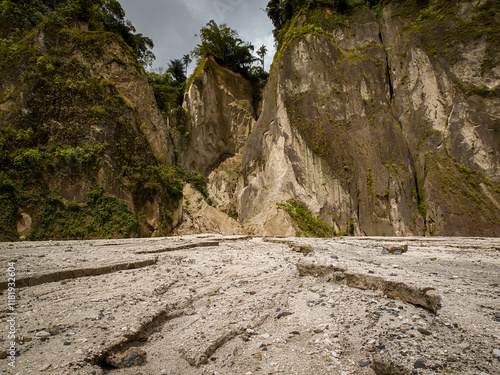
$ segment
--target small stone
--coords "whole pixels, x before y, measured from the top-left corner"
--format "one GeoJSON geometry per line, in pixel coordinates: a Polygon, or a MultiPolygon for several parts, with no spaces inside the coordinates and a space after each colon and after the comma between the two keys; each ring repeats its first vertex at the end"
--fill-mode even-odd
{"type": "Polygon", "coordinates": [[[419,327],[417,328],[418,332],[419,332],[424,335],[428,335],[426,336],[433,334],[430,331],[422,327],[419,327]]]}
{"type": "Polygon", "coordinates": [[[416,369],[427,369],[427,367],[423,359],[419,359],[415,362],[414,367],[416,369]]]}
{"type": "Polygon", "coordinates": [[[113,367],[118,368],[128,368],[136,366],[142,366],[146,361],[147,353],[137,348],[131,348],[114,358],[107,358],[106,363],[113,367]]]}
{"type": "Polygon", "coordinates": [[[262,361],[262,355],[261,353],[257,353],[253,355],[254,358],[260,361],[261,359],[262,361]]]}
{"type": "Polygon", "coordinates": [[[305,255],[312,253],[314,251],[311,245],[306,244],[302,245],[298,245],[290,244],[289,246],[293,251],[301,253],[305,255]]]}
{"type": "Polygon", "coordinates": [[[51,367],[51,366],[50,362],[49,364],[47,364],[43,366],[40,368],[39,369],[40,372],[43,372],[47,370],[51,367]]]}
{"type": "Polygon", "coordinates": [[[42,339],[46,339],[50,337],[52,335],[49,332],[45,331],[40,331],[35,334],[35,337],[42,339]]]}
{"type": "Polygon", "coordinates": [[[387,254],[402,255],[402,254],[407,252],[408,250],[408,245],[406,244],[402,245],[387,245],[383,247],[383,254],[387,254]]]}
{"type": "Polygon", "coordinates": [[[160,373],[160,375],[167,375],[168,374],[167,369],[162,369],[160,373]]]}
{"type": "Polygon", "coordinates": [[[264,339],[269,339],[270,338],[270,334],[264,333],[266,334],[264,334],[259,335],[264,339]]]}
{"type": "Polygon", "coordinates": [[[296,331],[292,331],[291,333],[290,331],[290,334],[295,335],[300,335],[300,332],[296,331]]]}
{"type": "Polygon", "coordinates": [[[460,349],[465,350],[470,348],[470,344],[469,343],[464,341],[464,342],[456,346],[460,349]]]}
{"type": "Polygon", "coordinates": [[[328,329],[329,328],[329,324],[322,324],[320,325],[314,329],[314,332],[317,333],[321,333],[328,329]]]}
{"type": "Polygon", "coordinates": [[[370,366],[371,362],[366,360],[364,360],[360,362],[359,365],[361,367],[366,367],[370,366]]]}
{"type": "Polygon", "coordinates": [[[500,350],[498,349],[493,349],[492,353],[494,357],[499,358],[500,358],[500,350]]]}
{"type": "Polygon", "coordinates": [[[286,317],[292,315],[292,313],[288,312],[282,312],[277,315],[277,319],[280,319],[282,317],[286,317]]]}
{"type": "Polygon", "coordinates": [[[1,352],[0,353],[0,360],[6,359],[8,355],[8,353],[4,351],[3,351],[1,352]]]}

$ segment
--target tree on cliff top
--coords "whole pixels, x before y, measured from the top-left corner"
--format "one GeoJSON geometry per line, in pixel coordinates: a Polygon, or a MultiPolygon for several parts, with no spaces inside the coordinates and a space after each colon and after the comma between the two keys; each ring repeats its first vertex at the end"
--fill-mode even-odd
{"type": "Polygon", "coordinates": [[[251,53],[254,49],[253,45],[240,39],[237,32],[224,24],[219,26],[213,19],[206,26],[202,28],[199,35],[201,39],[201,44],[198,44],[192,53],[195,57],[202,58],[209,55],[213,55],[227,64],[243,71],[247,71],[255,60],[251,53]]]}
{"type": "Polygon", "coordinates": [[[170,60],[170,62],[168,65],[168,71],[173,77],[177,82],[181,83],[186,81],[186,75],[184,71],[184,62],[180,59],[173,59],[175,60],[170,60]]]}

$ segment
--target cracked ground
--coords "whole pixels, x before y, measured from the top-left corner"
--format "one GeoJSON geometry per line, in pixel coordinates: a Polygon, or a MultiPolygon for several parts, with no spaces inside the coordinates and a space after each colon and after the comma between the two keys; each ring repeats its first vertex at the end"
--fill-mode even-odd
{"type": "MultiPolygon", "coordinates": [[[[431,238],[340,238],[328,240],[297,238],[286,239],[204,235],[153,239],[22,243],[0,244],[0,266],[6,271],[9,262],[15,262],[17,303],[16,312],[16,368],[11,370],[6,359],[0,359],[0,368],[3,374],[217,374],[221,375],[256,374],[500,374],[500,243],[499,239],[431,238]],[[386,251],[407,245],[408,251],[398,255],[386,251]]],[[[2,270],[0,289],[2,301],[0,316],[0,351],[8,349],[7,277],[2,270]]]]}

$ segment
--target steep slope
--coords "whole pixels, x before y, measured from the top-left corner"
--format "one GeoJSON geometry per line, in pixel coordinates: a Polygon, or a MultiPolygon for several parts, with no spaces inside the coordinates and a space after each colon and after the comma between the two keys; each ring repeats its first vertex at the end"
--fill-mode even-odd
{"type": "Polygon", "coordinates": [[[401,124],[415,163],[421,197],[427,208],[426,220],[431,233],[446,235],[479,235],[494,236],[500,233],[499,157],[500,147],[500,45],[498,37],[500,33],[499,11],[500,0],[455,2],[432,1],[429,6],[423,7],[413,2],[387,5],[384,10],[381,25],[382,36],[389,55],[391,77],[394,87],[394,109],[401,124]]]}
{"type": "Polygon", "coordinates": [[[207,175],[226,159],[240,153],[246,139],[250,133],[255,122],[256,115],[253,102],[254,89],[251,83],[245,79],[240,74],[218,64],[213,57],[209,56],[200,62],[194,77],[189,81],[184,100],[184,107],[191,115],[191,121],[187,145],[179,150],[179,162],[189,170],[194,170],[202,174],[207,175]]]}
{"type": "MultiPolygon", "coordinates": [[[[248,232],[264,235],[291,235],[303,233],[284,209],[284,203],[293,199],[339,232],[367,235],[409,235],[427,233],[434,235],[473,235],[494,236],[500,233],[500,203],[498,165],[499,136],[498,95],[499,72],[498,67],[498,1],[445,2],[436,0],[425,3],[409,0],[404,2],[389,2],[379,9],[380,19],[369,8],[358,8],[351,14],[342,17],[327,6],[312,13],[303,12],[296,15],[281,36],[281,48],[276,57],[264,95],[262,112],[243,149],[242,174],[225,172],[226,177],[232,179],[232,199],[212,188],[214,195],[225,196],[226,202],[237,197],[238,203],[224,207],[238,207],[238,218],[248,232]]],[[[193,118],[200,112],[188,104],[193,118]]]]}
{"type": "Polygon", "coordinates": [[[19,235],[34,239],[55,238],[78,238],[139,235],[167,233],[175,222],[173,215],[182,194],[183,184],[174,168],[168,168],[159,162],[172,162],[173,150],[167,144],[167,128],[157,106],[143,68],[124,41],[113,33],[100,31],[83,31],[46,24],[36,28],[19,41],[11,42],[11,49],[2,62],[2,73],[0,77],[1,182],[0,191],[1,220],[4,225],[0,238],[15,239],[19,235]]]}
{"type": "Polygon", "coordinates": [[[242,217],[253,227],[266,234],[276,234],[272,225],[269,229],[265,222],[283,214],[276,204],[293,197],[338,230],[371,235],[407,235],[422,231],[423,221],[418,213],[416,188],[413,176],[413,165],[405,138],[390,106],[391,94],[386,55],[378,34],[378,24],[373,14],[367,9],[362,9],[352,16],[351,27],[338,30],[332,35],[315,26],[307,25],[305,16],[297,17],[275,62],[264,100],[263,113],[245,149],[244,158],[246,186],[242,196],[242,217]],[[271,210],[259,211],[259,207],[271,207],[271,210]]]}

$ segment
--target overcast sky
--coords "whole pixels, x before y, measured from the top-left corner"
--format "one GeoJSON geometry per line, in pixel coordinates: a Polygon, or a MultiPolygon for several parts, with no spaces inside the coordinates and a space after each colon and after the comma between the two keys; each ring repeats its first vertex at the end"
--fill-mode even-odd
{"type": "MultiPolygon", "coordinates": [[[[199,33],[200,29],[213,19],[219,24],[226,24],[237,32],[242,40],[253,44],[256,50],[264,43],[269,51],[265,58],[266,70],[268,71],[274,55],[274,42],[272,34],[273,27],[264,10],[269,0],[118,0],[126,13],[126,18],[131,21],[139,33],[149,37],[153,40],[155,46],[153,52],[157,56],[152,68],[166,67],[171,59],[181,58],[186,54],[190,53],[200,41],[195,35],[199,33]]],[[[193,62],[189,68],[190,73],[195,67],[193,62]]]]}

